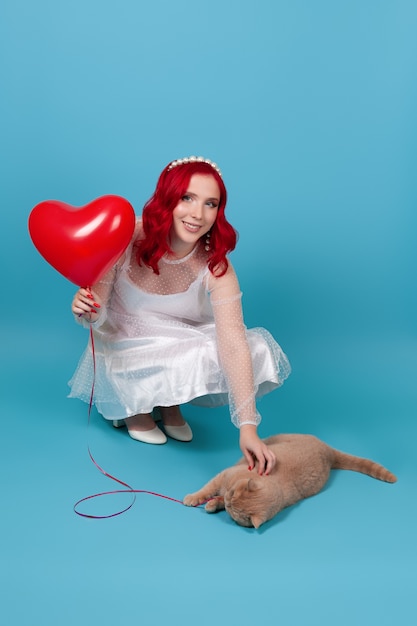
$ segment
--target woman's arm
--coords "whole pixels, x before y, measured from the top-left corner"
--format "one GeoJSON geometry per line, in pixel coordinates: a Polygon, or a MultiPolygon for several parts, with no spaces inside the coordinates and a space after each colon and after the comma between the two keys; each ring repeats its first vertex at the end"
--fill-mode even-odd
{"type": "Polygon", "coordinates": [[[251,355],[246,335],[246,329],[243,318],[240,287],[235,272],[230,264],[225,276],[217,277],[210,275],[208,285],[215,321],[218,351],[221,364],[227,381],[229,392],[229,403],[232,422],[240,429],[240,446],[249,466],[253,467],[258,462],[258,470],[260,474],[269,473],[275,464],[275,456],[272,452],[260,439],[257,433],[257,426],[261,419],[256,409],[255,399],[256,393],[251,355]]]}
{"type": "MultiPolygon", "coordinates": [[[[123,265],[127,256],[131,251],[131,243],[126,251],[117,262],[91,289],[81,288],[75,294],[72,304],[72,310],[76,321],[85,327],[89,327],[91,323],[97,328],[103,324],[107,316],[107,307],[109,303],[118,271],[123,265]]],[[[134,234],[132,238],[133,243],[143,232],[142,219],[137,219],[134,234]]]]}

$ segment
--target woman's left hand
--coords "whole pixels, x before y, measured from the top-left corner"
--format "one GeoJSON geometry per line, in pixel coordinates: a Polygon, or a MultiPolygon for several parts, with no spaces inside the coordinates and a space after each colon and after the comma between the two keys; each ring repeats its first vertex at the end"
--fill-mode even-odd
{"type": "Polygon", "coordinates": [[[257,433],[257,429],[255,425],[247,424],[240,427],[240,447],[248,463],[248,467],[252,469],[257,466],[259,476],[260,475],[268,475],[272,470],[276,463],[276,459],[275,455],[259,437],[257,433]]]}

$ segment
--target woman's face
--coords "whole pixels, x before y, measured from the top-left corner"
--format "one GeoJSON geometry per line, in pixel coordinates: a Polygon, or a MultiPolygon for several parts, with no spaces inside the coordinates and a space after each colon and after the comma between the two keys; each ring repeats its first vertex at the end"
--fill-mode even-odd
{"type": "Polygon", "coordinates": [[[173,221],[170,232],[170,244],[172,249],[177,256],[185,256],[193,249],[199,239],[207,233],[211,228],[216,220],[220,198],[220,192],[219,187],[214,177],[207,175],[196,174],[191,177],[187,190],[173,210],[173,221]]]}

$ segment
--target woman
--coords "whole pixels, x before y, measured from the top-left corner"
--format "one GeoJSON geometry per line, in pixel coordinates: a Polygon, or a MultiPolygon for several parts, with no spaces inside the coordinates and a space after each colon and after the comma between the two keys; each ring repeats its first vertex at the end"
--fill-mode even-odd
{"type": "MultiPolygon", "coordinates": [[[[277,459],[256,433],[260,419],[254,399],[281,385],[291,370],[287,358],[269,333],[263,329],[246,330],[243,320],[238,280],[227,255],[236,245],[236,233],[225,217],[227,193],[219,169],[215,163],[201,157],[190,157],[171,162],[161,173],[154,194],[144,207],[142,220],[138,220],[132,243],[113,269],[91,289],[78,289],[71,306],[76,320],[94,328],[96,371],[94,401],[99,412],[117,426],[126,425],[130,436],[140,441],[157,444],[166,443],[166,435],[181,441],[190,441],[193,433],[180,412],[180,405],[189,402],[206,406],[216,406],[229,403],[232,421],[240,431],[240,447],[251,468],[257,465],[259,474],[269,474],[277,459]],[[155,424],[155,408],[159,412],[165,433],[155,424]]],[[[93,373],[92,350],[89,344],[70,383],[72,396],[90,401],[93,373]]]]}

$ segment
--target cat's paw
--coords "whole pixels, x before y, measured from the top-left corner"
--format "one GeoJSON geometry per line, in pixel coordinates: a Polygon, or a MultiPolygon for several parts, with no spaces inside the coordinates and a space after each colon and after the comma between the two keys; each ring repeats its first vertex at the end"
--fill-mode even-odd
{"type": "Polygon", "coordinates": [[[207,512],[212,513],[216,512],[216,511],[224,509],[224,498],[222,497],[217,497],[210,499],[206,504],[205,509],[207,512]]]}
{"type": "Polygon", "coordinates": [[[201,498],[199,498],[197,494],[189,494],[184,497],[183,502],[184,505],[192,507],[196,507],[205,502],[205,500],[201,498]]]}

